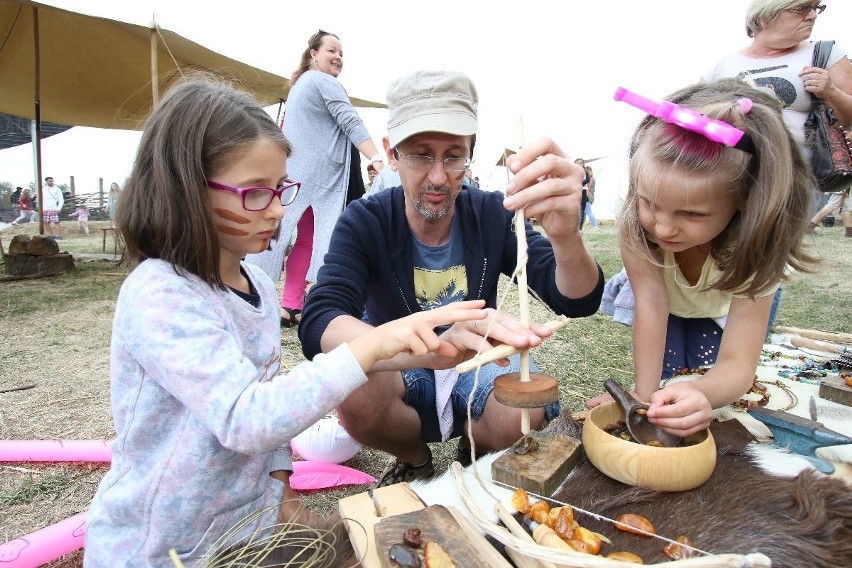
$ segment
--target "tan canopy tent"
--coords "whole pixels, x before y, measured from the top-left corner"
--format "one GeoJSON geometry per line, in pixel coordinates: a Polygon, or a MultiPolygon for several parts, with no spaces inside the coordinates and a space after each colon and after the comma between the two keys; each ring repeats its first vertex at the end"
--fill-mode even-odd
{"type": "MultiPolygon", "coordinates": [[[[26,0],[0,0],[0,113],[34,120],[35,176],[41,204],[41,177],[40,125],[42,120],[62,125],[123,129],[140,129],[160,94],[185,73],[195,70],[210,71],[237,82],[267,106],[285,102],[289,86],[288,79],[223,56],[170,31],[154,26],[150,28],[77,13],[26,0]]],[[[354,106],[384,108],[383,104],[352,98],[354,106]]]]}
{"type": "MultiPolygon", "coordinates": [[[[26,0],[0,0],[0,108],[0,112],[24,118],[37,119],[65,125],[126,129],[139,129],[150,111],[154,100],[184,73],[194,70],[209,70],[238,82],[266,106],[285,101],[289,85],[288,79],[223,56],[170,31],[156,27],[150,28],[72,12],[26,0]]],[[[353,105],[366,107],[385,107],[380,103],[352,98],[353,105]]]]}

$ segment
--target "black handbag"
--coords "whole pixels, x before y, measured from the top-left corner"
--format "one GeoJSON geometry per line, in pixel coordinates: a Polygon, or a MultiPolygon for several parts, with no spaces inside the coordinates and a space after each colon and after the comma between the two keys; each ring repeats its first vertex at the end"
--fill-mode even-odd
{"type": "MultiPolygon", "coordinates": [[[[820,98],[812,95],[813,101],[812,109],[805,123],[806,142],[811,151],[811,165],[819,190],[826,192],[834,192],[842,190],[852,184],[852,145],[830,107],[820,98]]],[[[834,43],[833,41],[819,41],[814,45],[813,67],[825,68],[834,43]]]]}

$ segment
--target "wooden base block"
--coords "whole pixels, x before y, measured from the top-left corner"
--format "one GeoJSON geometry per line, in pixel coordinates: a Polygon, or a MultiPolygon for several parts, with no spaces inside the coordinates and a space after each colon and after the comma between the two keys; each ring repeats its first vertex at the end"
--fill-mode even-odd
{"type": "Polygon", "coordinates": [[[852,387],[848,386],[843,378],[837,377],[827,377],[822,380],[819,389],[819,397],[847,406],[852,406],[852,387]]]}
{"type": "Polygon", "coordinates": [[[419,510],[424,508],[424,503],[405,482],[372,490],[372,494],[364,492],[341,499],[338,503],[339,512],[346,527],[354,551],[361,560],[361,568],[382,568],[382,562],[375,539],[375,527],[383,518],[419,510]]]}
{"type": "Polygon", "coordinates": [[[515,454],[510,448],[492,463],[492,480],[513,487],[519,487],[537,495],[550,496],[562,483],[577,463],[581,455],[582,444],[578,439],[559,434],[543,434],[537,431],[530,434],[539,444],[539,449],[522,455],[515,454]]]}

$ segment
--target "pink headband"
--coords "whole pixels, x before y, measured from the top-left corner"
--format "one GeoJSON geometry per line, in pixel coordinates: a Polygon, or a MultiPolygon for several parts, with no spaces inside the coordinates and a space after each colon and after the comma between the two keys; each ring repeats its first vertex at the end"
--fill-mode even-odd
{"type": "MultiPolygon", "coordinates": [[[[645,112],[666,122],[700,134],[713,141],[751,153],[755,152],[753,144],[749,136],[742,130],[722,121],[710,118],[693,110],[668,101],[655,101],[632,92],[620,86],[614,94],[614,100],[623,101],[645,112]]],[[[744,114],[748,113],[754,104],[747,98],[742,98],[737,102],[744,114]]]]}

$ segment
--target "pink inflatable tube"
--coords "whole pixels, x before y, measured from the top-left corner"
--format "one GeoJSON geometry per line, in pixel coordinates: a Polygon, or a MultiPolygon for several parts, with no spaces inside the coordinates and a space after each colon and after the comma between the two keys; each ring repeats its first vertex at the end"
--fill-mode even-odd
{"type": "Polygon", "coordinates": [[[86,517],[88,513],[84,512],[24,536],[0,545],[0,568],[35,568],[83,547],[85,539],[87,524],[86,517]]]}
{"type": "Polygon", "coordinates": [[[370,484],[376,479],[361,471],[345,466],[330,463],[307,461],[293,461],[293,473],[290,478],[290,486],[296,490],[312,490],[347,485],[370,484]]]}
{"type": "Polygon", "coordinates": [[[20,461],[25,462],[57,462],[70,461],[111,462],[111,454],[108,441],[100,440],[0,440],[0,462],[20,461]]]}

